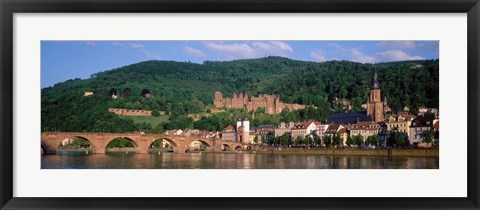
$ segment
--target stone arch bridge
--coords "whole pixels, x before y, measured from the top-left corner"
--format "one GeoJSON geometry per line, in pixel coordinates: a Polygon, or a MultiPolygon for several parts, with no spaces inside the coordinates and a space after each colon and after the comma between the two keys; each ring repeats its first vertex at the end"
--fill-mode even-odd
{"type": "Polygon", "coordinates": [[[106,146],[113,140],[117,138],[124,138],[128,139],[134,143],[136,153],[148,153],[148,148],[155,140],[162,139],[166,141],[173,146],[175,153],[185,153],[193,141],[198,141],[207,147],[207,150],[214,151],[221,151],[223,147],[227,150],[243,150],[245,146],[240,143],[228,141],[222,141],[221,139],[207,138],[203,138],[199,136],[193,135],[188,136],[182,135],[149,134],[133,133],[94,133],[72,132],[45,132],[41,134],[41,146],[46,154],[54,154],[61,143],[64,140],[71,137],[79,137],[87,140],[90,144],[94,153],[105,153],[106,146]]]}

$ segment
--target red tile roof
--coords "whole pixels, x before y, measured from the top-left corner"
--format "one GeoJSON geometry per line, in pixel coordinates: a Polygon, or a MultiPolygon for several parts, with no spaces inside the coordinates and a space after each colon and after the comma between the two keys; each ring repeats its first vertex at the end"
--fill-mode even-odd
{"type": "Polygon", "coordinates": [[[312,122],[313,121],[309,121],[305,122],[302,122],[297,124],[297,126],[302,127],[308,127],[312,122]]]}
{"type": "Polygon", "coordinates": [[[362,126],[369,126],[373,123],[375,122],[369,121],[362,121],[364,122],[359,122],[353,125],[362,126]]]}
{"type": "Polygon", "coordinates": [[[223,129],[223,131],[230,130],[234,130],[234,127],[232,125],[228,125],[227,127],[223,129]]]}
{"type": "Polygon", "coordinates": [[[340,127],[340,125],[338,124],[333,124],[329,125],[325,133],[328,134],[332,134],[337,133],[337,131],[340,127]]]}

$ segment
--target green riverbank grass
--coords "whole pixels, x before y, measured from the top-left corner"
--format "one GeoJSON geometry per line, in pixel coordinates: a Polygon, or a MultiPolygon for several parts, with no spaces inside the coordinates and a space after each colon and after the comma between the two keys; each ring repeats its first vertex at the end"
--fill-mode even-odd
{"type": "Polygon", "coordinates": [[[150,116],[119,116],[120,118],[125,119],[131,119],[135,122],[133,123],[140,123],[144,122],[150,124],[152,127],[153,128],[157,126],[158,124],[169,121],[169,115],[162,115],[158,117],[150,116]]]}

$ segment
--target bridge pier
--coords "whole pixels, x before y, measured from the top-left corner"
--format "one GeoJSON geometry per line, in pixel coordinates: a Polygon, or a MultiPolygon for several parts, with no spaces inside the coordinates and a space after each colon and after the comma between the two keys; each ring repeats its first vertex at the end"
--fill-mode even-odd
{"type": "Polygon", "coordinates": [[[149,147],[151,142],[149,137],[143,136],[141,137],[140,137],[139,141],[136,141],[135,144],[135,152],[141,154],[147,154],[148,152],[148,147],[149,147]]]}
{"type": "Polygon", "coordinates": [[[222,151],[222,143],[216,142],[215,143],[212,147],[212,151],[222,151]]]}
{"type": "Polygon", "coordinates": [[[94,149],[93,153],[98,154],[105,154],[105,148],[95,148],[95,151],[94,149]]]}
{"type": "Polygon", "coordinates": [[[181,154],[185,153],[186,151],[187,146],[184,140],[182,139],[180,140],[175,142],[174,153],[181,154]]]}

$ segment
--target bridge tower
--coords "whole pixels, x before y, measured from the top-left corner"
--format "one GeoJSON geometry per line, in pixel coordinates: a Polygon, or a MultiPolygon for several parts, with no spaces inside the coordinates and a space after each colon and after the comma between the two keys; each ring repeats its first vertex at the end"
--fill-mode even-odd
{"type": "Polygon", "coordinates": [[[236,125],[237,131],[237,136],[241,138],[237,138],[237,141],[239,141],[239,143],[246,144],[250,143],[249,139],[250,127],[249,121],[248,118],[238,118],[237,121],[237,127],[236,125]]]}

